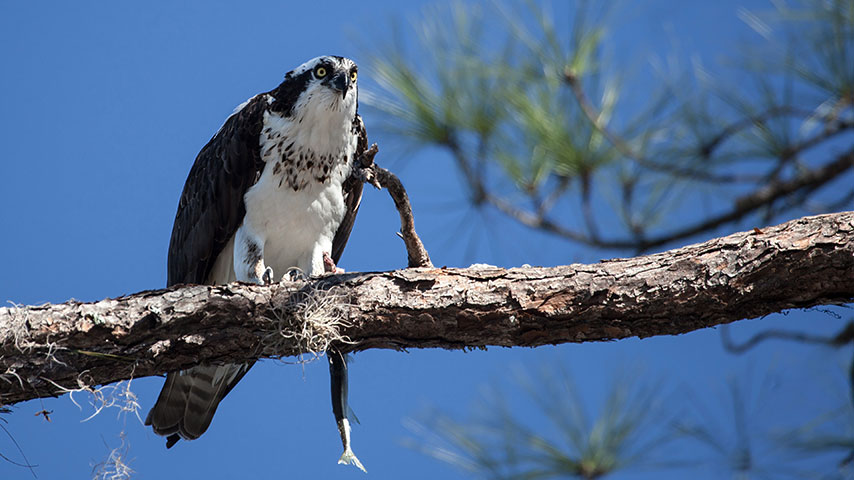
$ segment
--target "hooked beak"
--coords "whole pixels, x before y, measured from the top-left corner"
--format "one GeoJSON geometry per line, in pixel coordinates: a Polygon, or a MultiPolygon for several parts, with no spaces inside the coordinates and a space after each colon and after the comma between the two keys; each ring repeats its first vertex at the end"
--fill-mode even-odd
{"type": "Polygon", "coordinates": [[[345,98],[351,84],[348,74],[344,73],[340,73],[333,78],[331,84],[334,89],[342,93],[342,99],[345,98]]]}

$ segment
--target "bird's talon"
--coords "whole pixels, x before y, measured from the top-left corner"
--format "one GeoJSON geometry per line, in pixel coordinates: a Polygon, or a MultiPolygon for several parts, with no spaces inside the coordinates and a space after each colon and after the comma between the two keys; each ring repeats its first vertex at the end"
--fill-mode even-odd
{"type": "Polygon", "coordinates": [[[308,277],[301,269],[294,267],[288,270],[283,277],[283,281],[295,282],[302,281],[307,281],[308,277]]]}
{"type": "Polygon", "coordinates": [[[267,285],[272,284],[274,276],[273,271],[271,267],[267,267],[261,277],[262,284],[267,285]]]}
{"type": "Polygon", "coordinates": [[[346,273],[343,269],[337,267],[334,261],[328,252],[323,252],[324,273],[328,273],[337,274],[346,273]]]}
{"type": "Polygon", "coordinates": [[[373,186],[379,190],[382,188],[375,174],[374,170],[371,165],[367,167],[361,167],[357,169],[357,178],[363,183],[367,183],[373,186]]]}

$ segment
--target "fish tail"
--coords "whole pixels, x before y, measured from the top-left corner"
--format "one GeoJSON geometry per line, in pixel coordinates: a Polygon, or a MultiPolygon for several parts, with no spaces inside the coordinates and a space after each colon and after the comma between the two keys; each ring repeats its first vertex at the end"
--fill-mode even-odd
{"type": "Polygon", "coordinates": [[[367,471],[352,450],[350,442],[350,428],[349,421],[345,418],[338,422],[338,427],[344,448],[344,451],[338,461],[338,464],[354,465],[367,474],[367,471]]]}
{"type": "Polygon", "coordinates": [[[338,461],[338,464],[354,465],[355,466],[367,474],[366,470],[359,460],[355,455],[352,450],[348,448],[341,456],[338,461]]]}

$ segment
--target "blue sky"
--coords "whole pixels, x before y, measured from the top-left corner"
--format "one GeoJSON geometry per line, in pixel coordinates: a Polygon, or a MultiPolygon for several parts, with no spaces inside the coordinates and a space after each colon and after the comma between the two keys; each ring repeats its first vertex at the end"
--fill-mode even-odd
{"type": "MultiPolygon", "coordinates": [[[[360,88],[372,88],[367,58],[375,46],[390,38],[389,26],[417,18],[427,2],[222,2],[200,1],[153,4],[54,2],[3,2],[0,6],[0,104],[1,171],[0,300],[23,304],[100,299],[164,286],[167,245],[178,197],[195,155],[239,102],[277,85],[286,71],[319,54],[345,55],[361,63],[360,88]]],[[[804,421],[841,403],[845,355],[794,345],[769,343],[739,358],[723,352],[717,331],[708,330],[681,336],[531,349],[491,349],[486,352],[413,351],[409,353],[370,351],[358,354],[351,370],[351,403],[362,422],[353,431],[354,448],[373,478],[469,478],[466,474],[402,446],[407,418],[418,418],[431,408],[462,415],[468,412],[487,384],[500,384],[511,402],[525,403],[513,385],[510,373],[561,364],[570,370],[590,409],[594,410],[617,373],[662,383],[666,396],[699,398],[726,437],[729,379],[745,388],[756,402],[756,435],[804,421]]],[[[82,424],[92,411],[79,411],[67,397],[18,404],[6,425],[42,479],[88,477],[94,463],[104,461],[124,430],[136,478],[363,478],[355,468],[335,465],[341,449],[330,407],[326,361],[297,365],[266,361],[257,366],[224,401],[208,433],[199,441],[183,442],[171,450],[133,416],[119,421],[115,409],[82,424]],[[50,423],[33,415],[44,407],[55,412],[50,423]]],[[[399,143],[370,128],[376,112],[362,108],[369,135],[382,149],[376,161],[399,172],[414,203],[418,227],[436,265],[463,266],[473,263],[554,265],[602,259],[615,253],[587,250],[517,227],[493,213],[469,217],[448,157],[430,148],[402,156],[399,143]],[[456,235],[461,221],[500,235],[471,242],[469,235],[456,235]]],[[[738,5],[767,8],[767,2],[648,0],[643,7],[627,5],[616,18],[613,40],[631,68],[645,68],[637,53],[667,54],[677,39],[682,55],[696,54],[710,63],[754,34],[735,16],[738,5]]],[[[371,271],[405,267],[406,259],[393,206],[385,193],[368,191],[341,265],[346,270],[371,271]]],[[[842,322],[826,314],[798,312],[735,325],[733,334],[744,337],[769,325],[833,332],[842,322]]],[[[163,383],[159,377],[133,380],[143,419],[163,383]]],[[[0,478],[29,478],[30,472],[0,460],[0,478]]],[[[709,466],[701,461],[694,478],[718,478],[722,471],[709,466]]],[[[0,433],[0,453],[21,460],[10,440],[0,433]]],[[[682,478],[683,472],[644,472],[625,477],[682,478]]],[[[701,460],[713,457],[706,450],[688,448],[685,455],[701,460]]],[[[637,91],[653,89],[652,77],[642,76],[637,91]]],[[[531,421],[547,432],[552,426],[532,414],[531,421]]],[[[779,451],[767,457],[780,461],[779,451]]]]}

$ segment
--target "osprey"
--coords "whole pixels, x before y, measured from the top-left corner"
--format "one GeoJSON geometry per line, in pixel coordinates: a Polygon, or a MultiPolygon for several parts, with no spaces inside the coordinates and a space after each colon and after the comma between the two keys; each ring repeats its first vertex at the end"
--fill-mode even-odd
{"type": "MultiPolygon", "coordinates": [[[[362,195],[362,183],[352,174],[354,163],[367,148],[366,131],[357,110],[357,66],[351,59],[335,56],[323,56],[311,60],[286,74],[283,82],[271,91],[259,94],[238,106],[198,155],[186,181],[175,218],[168,254],[168,284],[220,284],[236,281],[266,284],[295,267],[310,276],[335,270],[354,223],[362,195]]],[[[248,371],[253,363],[200,366],[169,374],[157,401],[145,420],[158,435],[167,436],[167,449],[180,439],[195,440],[207,430],[220,402],[248,371]]],[[[363,469],[350,448],[347,397],[347,367],[344,355],[329,351],[333,410],[345,449],[339,463],[353,463],[363,469]]]]}

